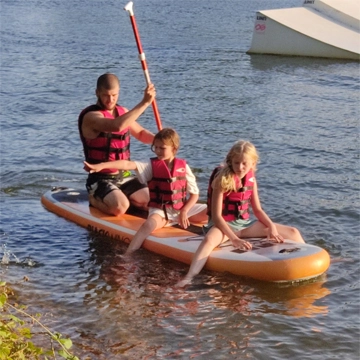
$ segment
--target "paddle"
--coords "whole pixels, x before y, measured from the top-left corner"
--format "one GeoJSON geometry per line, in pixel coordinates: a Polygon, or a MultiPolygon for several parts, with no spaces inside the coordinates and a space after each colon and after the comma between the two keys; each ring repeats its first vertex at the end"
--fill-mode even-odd
{"type": "MultiPolygon", "coordinates": [[[[145,54],[143,51],[140,39],[138,30],[137,29],[136,21],[134,16],[133,7],[133,3],[131,0],[124,8],[124,10],[128,11],[130,16],[130,19],[138,48],[139,56],[147,85],[151,83],[146,61],[145,54]]],[[[161,130],[162,128],[160,117],[157,106],[156,99],[154,99],[152,103],[152,106],[155,118],[157,124],[158,130],[161,130]]]]}

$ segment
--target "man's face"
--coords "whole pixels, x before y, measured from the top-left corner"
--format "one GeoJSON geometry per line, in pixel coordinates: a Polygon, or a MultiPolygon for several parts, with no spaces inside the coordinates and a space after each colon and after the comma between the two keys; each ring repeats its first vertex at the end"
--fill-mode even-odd
{"type": "Polygon", "coordinates": [[[108,89],[104,89],[96,90],[96,95],[101,106],[105,109],[110,111],[114,110],[118,100],[120,90],[119,86],[117,86],[109,90],[108,89]]]}

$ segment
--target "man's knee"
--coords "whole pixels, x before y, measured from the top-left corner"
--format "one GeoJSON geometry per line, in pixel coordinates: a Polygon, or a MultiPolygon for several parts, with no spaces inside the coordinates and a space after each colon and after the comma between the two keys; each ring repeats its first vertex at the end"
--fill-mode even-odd
{"type": "Polygon", "coordinates": [[[142,201],[140,202],[136,201],[132,201],[132,204],[137,207],[143,210],[148,210],[148,202],[146,201],[142,201]]]}
{"type": "Polygon", "coordinates": [[[100,210],[110,215],[119,216],[125,214],[128,209],[130,205],[129,201],[121,201],[118,199],[116,199],[120,201],[114,201],[113,199],[105,199],[101,200],[90,195],[89,200],[91,204],[91,205],[100,210]]]}
{"type": "Polygon", "coordinates": [[[129,199],[132,205],[143,210],[148,210],[148,204],[150,200],[150,199],[148,191],[141,191],[141,193],[137,192],[136,196],[130,196],[130,198],[129,199]]]}
{"type": "Polygon", "coordinates": [[[116,216],[120,216],[126,213],[126,212],[128,208],[126,208],[123,206],[119,206],[109,209],[109,211],[112,215],[116,216]]]}
{"type": "Polygon", "coordinates": [[[118,216],[125,214],[129,207],[130,207],[130,203],[128,199],[118,199],[118,201],[108,206],[109,208],[109,209],[113,215],[118,216]]]}

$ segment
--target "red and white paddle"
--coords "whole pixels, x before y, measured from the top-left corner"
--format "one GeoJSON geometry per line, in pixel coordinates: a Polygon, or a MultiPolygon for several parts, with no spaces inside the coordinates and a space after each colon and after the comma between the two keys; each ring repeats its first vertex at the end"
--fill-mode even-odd
{"type": "MultiPolygon", "coordinates": [[[[139,59],[140,59],[145,78],[147,84],[148,86],[151,82],[148,69],[147,66],[145,54],[143,51],[136,23],[133,10],[133,3],[131,0],[124,8],[125,10],[129,12],[130,18],[138,49],[139,55],[139,59]]],[[[157,106],[156,99],[154,99],[152,103],[152,106],[155,118],[157,124],[158,130],[162,130],[162,126],[160,117],[157,106]]]]}

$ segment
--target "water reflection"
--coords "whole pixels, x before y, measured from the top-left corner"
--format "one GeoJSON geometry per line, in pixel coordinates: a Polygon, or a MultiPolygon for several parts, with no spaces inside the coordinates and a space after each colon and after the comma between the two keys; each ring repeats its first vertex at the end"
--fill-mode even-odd
{"type": "Polygon", "coordinates": [[[125,251],[127,244],[90,234],[90,249],[92,261],[99,266],[99,278],[105,282],[96,288],[97,296],[102,295],[100,301],[102,307],[104,299],[112,306],[123,305],[127,307],[127,311],[135,313],[141,312],[141,316],[148,318],[154,316],[158,318],[166,317],[172,312],[182,312],[182,316],[191,317],[204,308],[210,309],[222,309],[248,316],[258,313],[277,314],[294,317],[313,317],[319,315],[327,315],[328,307],[324,299],[330,294],[330,290],[325,286],[325,275],[312,281],[292,284],[282,284],[266,283],[254,280],[239,278],[229,274],[204,272],[196,279],[194,284],[184,289],[177,289],[173,287],[186,268],[183,265],[171,260],[156,255],[144,250],[138,252],[132,261],[125,262],[120,255],[125,251]]]}
{"type": "Polygon", "coordinates": [[[317,315],[326,315],[328,311],[328,305],[322,305],[324,298],[331,293],[329,289],[325,287],[325,279],[321,278],[311,282],[294,284],[278,284],[258,282],[251,280],[239,281],[235,279],[233,283],[222,283],[220,290],[212,289],[210,293],[214,300],[214,304],[219,307],[228,309],[246,314],[263,313],[271,314],[271,313],[294,317],[313,317],[317,315]]]}
{"type": "Polygon", "coordinates": [[[310,57],[295,57],[288,56],[255,54],[250,55],[250,63],[253,68],[257,70],[266,71],[277,69],[291,69],[293,70],[298,68],[302,69],[311,70],[322,68],[339,64],[340,65],[351,63],[357,64],[356,62],[351,60],[339,59],[314,58],[310,57]]]}

